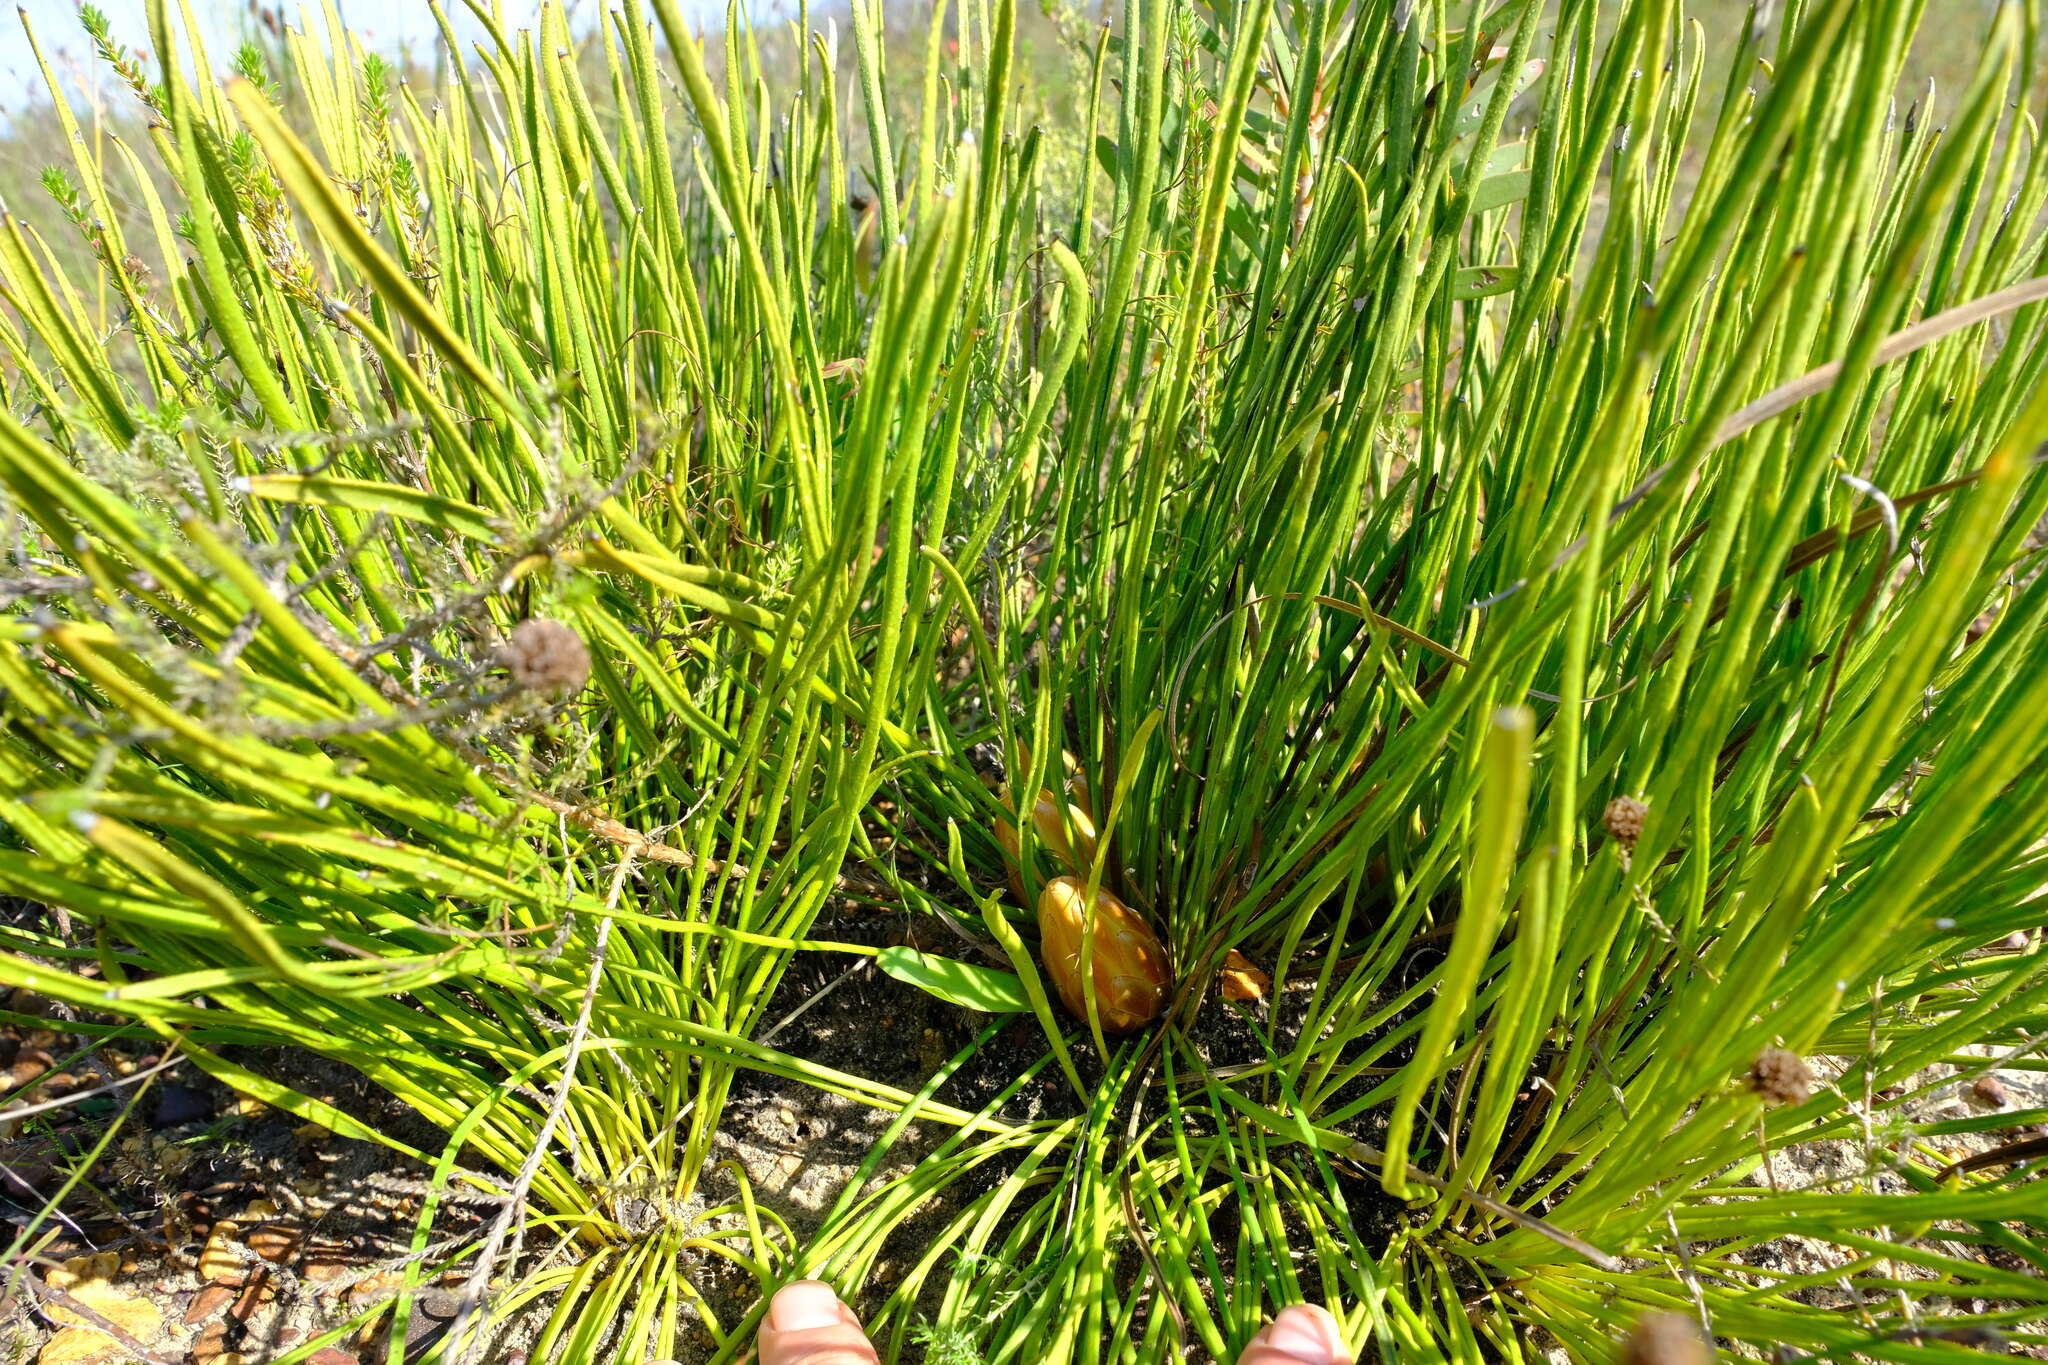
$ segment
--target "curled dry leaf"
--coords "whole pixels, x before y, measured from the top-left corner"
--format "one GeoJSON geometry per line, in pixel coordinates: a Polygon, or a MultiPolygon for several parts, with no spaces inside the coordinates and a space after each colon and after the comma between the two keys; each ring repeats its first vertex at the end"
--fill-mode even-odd
{"type": "Polygon", "coordinates": [[[50,1320],[58,1325],[86,1329],[106,1340],[104,1329],[88,1315],[95,1315],[136,1340],[148,1344],[161,1334],[163,1323],[161,1310],[150,1300],[103,1281],[90,1281],[64,1292],[70,1302],[51,1301],[44,1309],[50,1320]]]}
{"type": "Polygon", "coordinates": [[[233,1220],[221,1219],[213,1223],[199,1258],[198,1267],[201,1280],[210,1283],[238,1280],[243,1273],[244,1261],[239,1249],[239,1227],[233,1220]]]}
{"type": "Polygon", "coordinates": [[[1263,998],[1272,982],[1270,975],[1258,968],[1238,951],[1233,949],[1228,952],[1218,978],[1224,999],[1231,1001],[1249,1001],[1263,998]]]}
{"type": "Polygon", "coordinates": [[[45,1282],[55,1289],[72,1290],[89,1283],[111,1281],[121,1268],[121,1253],[110,1250],[67,1258],[61,1265],[51,1268],[45,1276],[45,1282]]]}
{"type": "Polygon", "coordinates": [[[45,1342],[35,1358],[37,1365],[124,1365],[133,1358],[124,1346],[96,1328],[70,1326],[59,1329],[45,1342]]]}

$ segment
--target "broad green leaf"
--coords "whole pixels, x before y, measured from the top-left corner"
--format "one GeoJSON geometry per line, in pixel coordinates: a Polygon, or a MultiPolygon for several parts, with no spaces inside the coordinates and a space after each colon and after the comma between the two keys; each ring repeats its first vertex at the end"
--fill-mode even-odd
{"type": "Polygon", "coordinates": [[[986,1013],[1025,1013],[1033,1008],[1016,973],[930,954],[909,947],[895,946],[881,950],[876,963],[889,975],[954,1004],[986,1013]]]}

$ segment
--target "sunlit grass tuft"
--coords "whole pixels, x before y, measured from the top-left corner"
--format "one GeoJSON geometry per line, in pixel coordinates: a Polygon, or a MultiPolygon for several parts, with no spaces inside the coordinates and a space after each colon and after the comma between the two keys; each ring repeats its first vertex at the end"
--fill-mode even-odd
{"type": "Polygon", "coordinates": [[[1925,1362],[1977,1339],[2042,1342],[2039,1158],[2023,1148],[1957,1162],[2048,1112],[1925,1120],[1917,1103],[1972,1048],[2038,1071],[2048,995],[2039,942],[2048,829],[2048,477],[2037,5],[2000,6],[1939,118],[1892,103],[1922,14],[1909,0],[1790,4],[1716,55],[1673,0],[1493,6],[1130,2],[1080,49],[1060,122],[1027,127],[1008,0],[947,9],[907,72],[866,2],[850,23],[727,33],[714,67],[674,0],[626,0],[587,38],[551,7],[531,34],[498,25],[432,89],[401,81],[338,23],[218,62],[175,8],[154,5],[149,74],[87,17],[134,106],[61,114],[70,164],[43,177],[67,243],[0,219],[9,650],[0,655],[0,889],[65,910],[45,931],[7,933],[0,981],[155,1030],[224,1081],[345,1133],[410,1147],[233,1062],[237,1045],[288,1043],[354,1066],[439,1129],[439,1187],[499,1201],[483,1244],[446,1253],[423,1211],[414,1283],[452,1262],[470,1288],[442,1358],[484,1357],[510,1309],[552,1303],[533,1360],[742,1355],[753,1319],[714,1312],[687,1268],[722,1257],[764,1287],[807,1273],[868,1294],[880,1340],[988,1362],[1229,1358],[1281,1303],[1328,1301],[1370,1359],[1639,1358],[1686,1319],[1730,1348],[1925,1362]],[[914,1097],[755,1042],[791,958],[826,911],[866,905],[946,918],[971,945],[913,978],[1037,1020],[1048,1052],[975,1114],[945,1102],[954,1058],[914,1097]],[[725,1099],[745,1067],[897,1112],[890,1134],[808,1237],[710,1176],[725,1099]],[[1121,1037],[1100,995],[1071,1013],[1036,961],[1036,896],[1059,874],[1130,908],[1172,964],[1162,1021],[1121,1037]],[[1854,1176],[1807,1186],[1788,1153],[1824,1141],[1855,1153],[1854,1176]],[[940,1134],[908,1174],[883,1178],[893,1144],[918,1120],[940,1134]],[[887,1283],[875,1268],[920,1211],[940,1221],[887,1283]],[[1809,1276],[1768,1251],[1793,1232],[1831,1259],[1809,1276]],[[1266,1000],[1219,1000],[1218,971],[1270,976],[1266,1000]]]}

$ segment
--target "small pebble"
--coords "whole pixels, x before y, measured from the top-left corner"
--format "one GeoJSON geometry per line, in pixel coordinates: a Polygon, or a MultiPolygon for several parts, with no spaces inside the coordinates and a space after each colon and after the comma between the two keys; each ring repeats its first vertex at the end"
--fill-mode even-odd
{"type": "Polygon", "coordinates": [[[407,1324],[407,1339],[409,1348],[421,1347],[442,1335],[452,1323],[460,1308],[460,1298],[447,1290],[431,1289],[423,1293],[415,1300],[413,1313],[407,1324]]]}
{"type": "Polygon", "coordinates": [[[2003,1109],[2011,1104],[2011,1096],[2007,1087],[1997,1076],[1988,1074],[1975,1079],[1970,1088],[1972,1101],[1982,1106],[1995,1109],[2003,1109]]]}
{"type": "Polygon", "coordinates": [[[175,1084],[166,1084],[157,1089],[154,1122],[157,1127],[176,1127],[210,1118],[215,1110],[212,1097],[205,1092],[196,1088],[175,1084]]]}

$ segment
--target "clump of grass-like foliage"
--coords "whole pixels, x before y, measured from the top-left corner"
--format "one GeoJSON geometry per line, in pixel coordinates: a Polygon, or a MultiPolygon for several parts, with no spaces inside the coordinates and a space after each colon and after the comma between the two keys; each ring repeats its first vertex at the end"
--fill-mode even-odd
{"type": "MultiPolygon", "coordinates": [[[[862,1288],[891,1231],[950,1191],[949,1215],[872,1321],[993,1363],[1226,1358],[1283,1302],[1327,1300],[1374,1360],[1614,1358],[1637,1323],[1679,1313],[1732,1350],[1934,1362],[1999,1333],[2042,1343],[2048,1204],[2026,1149],[1954,1170],[1942,1138],[2048,1120],[2041,1112],[1913,1124],[1914,1077],[1979,1045],[2038,1070],[2048,979],[2038,944],[2048,829],[2048,502],[2038,5],[1998,6],[1969,86],[1907,109],[1895,96],[1922,4],[1790,2],[1737,35],[1723,86],[1678,2],[1126,0],[1040,128],[1023,120],[1013,0],[940,3],[911,100],[891,103],[878,5],[854,0],[850,63],[832,25],[727,32],[716,79],[675,0],[623,0],[591,34],[501,26],[423,89],[362,50],[336,20],[218,70],[194,27],[156,0],[149,71],[85,13],[133,108],[66,126],[51,229],[0,219],[7,571],[0,690],[0,890],[64,910],[43,933],[7,933],[0,980],[162,1037],[226,1082],[346,1133],[404,1144],[236,1063],[238,1045],[288,1043],[352,1065],[446,1133],[437,1180],[498,1201],[446,1359],[481,1355],[509,1308],[557,1294],[535,1361],[742,1353],[752,1322],[718,1318],[690,1281],[703,1257],[862,1288]],[[1017,973],[1072,1102],[1038,1118],[907,1094],[754,1042],[781,973],[841,902],[940,915],[1017,973]],[[1065,788],[1064,750],[1092,793],[1100,854],[1084,872],[1160,929],[1179,982],[1162,1022],[1118,1041],[1048,1005],[996,831],[1008,791],[1065,788]],[[812,1236],[703,1195],[724,1099],[740,1067],[823,1087],[946,1131],[908,1176],[880,1180],[886,1142],[812,1236]],[[1271,972],[1270,1005],[1240,1007],[1261,1061],[1212,1065],[1210,977],[1232,949],[1271,972]],[[1782,1154],[1824,1140],[1861,1153],[1854,1179],[1791,1188],[1782,1154]],[[1792,1232],[1829,1258],[1812,1276],[1755,1252],[1792,1232]]],[[[1025,829],[1025,879],[1051,874],[1025,829]]]]}

